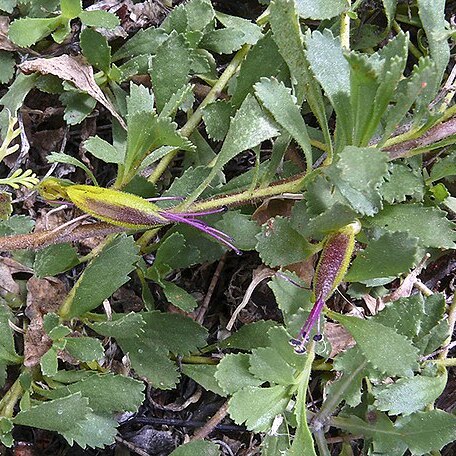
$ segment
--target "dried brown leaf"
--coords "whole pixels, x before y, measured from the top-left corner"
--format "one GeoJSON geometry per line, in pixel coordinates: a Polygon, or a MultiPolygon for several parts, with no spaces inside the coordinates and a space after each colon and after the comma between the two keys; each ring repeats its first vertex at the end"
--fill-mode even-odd
{"type": "Polygon", "coordinates": [[[54,278],[39,279],[33,276],[27,283],[27,302],[25,314],[30,320],[24,339],[24,366],[29,367],[35,366],[40,363],[41,358],[48,350],[52,343],[49,337],[45,332],[43,326],[43,318],[45,314],[52,312],[57,312],[63,301],[67,293],[64,283],[58,279],[54,278]]]}
{"type": "Polygon", "coordinates": [[[43,74],[51,74],[56,76],[63,80],[70,82],[78,89],[86,93],[105,106],[124,128],[126,128],[125,122],[117,112],[112,104],[102,91],[95,81],[92,67],[84,62],[83,57],[74,57],[67,55],[60,55],[62,56],[51,58],[40,58],[24,62],[18,67],[26,74],[37,72],[43,74]]]}
{"type": "Polygon", "coordinates": [[[0,16],[0,48],[1,50],[12,51],[16,51],[20,48],[12,43],[9,39],[8,36],[8,32],[10,20],[9,17],[5,16],[0,16]]]}
{"type": "Polygon", "coordinates": [[[337,354],[350,348],[355,345],[355,341],[350,334],[342,325],[336,323],[328,322],[325,325],[324,334],[331,344],[331,352],[328,358],[334,358],[337,354]]]}

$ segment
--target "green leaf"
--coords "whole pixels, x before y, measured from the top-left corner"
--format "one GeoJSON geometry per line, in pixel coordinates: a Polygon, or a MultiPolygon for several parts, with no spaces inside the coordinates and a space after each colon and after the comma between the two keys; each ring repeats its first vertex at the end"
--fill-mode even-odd
{"type": "Polygon", "coordinates": [[[416,201],[420,201],[422,199],[424,192],[424,184],[422,175],[419,170],[413,170],[405,164],[398,163],[390,164],[390,172],[380,189],[383,198],[390,204],[405,201],[407,196],[409,196],[416,201]]]}
{"type": "Polygon", "coordinates": [[[227,100],[218,100],[204,107],[203,112],[203,118],[207,134],[212,139],[218,141],[222,141],[226,135],[228,131],[233,110],[233,106],[227,100]]]}
{"type": "Polygon", "coordinates": [[[122,59],[128,58],[130,59],[137,56],[144,55],[150,55],[155,54],[160,45],[168,39],[168,34],[161,28],[150,27],[146,29],[141,29],[133,36],[126,41],[124,45],[119,48],[112,56],[112,61],[115,62],[122,59]]]}
{"type": "Polygon", "coordinates": [[[7,220],[0,222],[0,235],[4,236],[12,234],[25,234],[31,232],[35,225],[35,222],[29,217],[21,215],[14,215],[7,220]]]}
{"type": "Polygon", "coordinates": [[[92,413],[88,413],[86,416],[84,421],[79,422],[72,428],[64,432],[63,435],[69,442],[75,441],[82,448],[90,447],[95,448],[103,448],[107,445],[111,445],[115,442],[115,438],[117,434],[117,430],[118,422],[114,419],[110,417],[92,413]]]}
{"type": "Polygon", "coordinates": [[[292,226],[289,220],[282,217],[276,217],[262,227],[262,231],[257,237],[258,241],[256,249],[264,263],[272,267],[279,266],[284,266],[302,261],[318,251],[318,246],[312,244],[297,232],[292,226]]]}
{"type": "Polygon", "coordinates": [[[186,243],[185,237],[179,233],[172,233],[171,235],[162,241],[157,251],[153,267],[158,273],[159,276],[164,276],[170,273],[174,269],[180,268],[181,257],[181,253],[186,243]]]}
{"type": "MultiPolygon", "coordinates": [[[[427,107],[433,96],[433,92],[428,89],[429,81],[434,80],[436,70],[434,62],[430,59],[426,57],[419,60],[417,65],[414,66],[411,76],[406,80],[399,84],[397,91],[397,100],[395,105],[391,107],[386,115],[385,125],[382,139],[379,144],[381,146],[391,135],[404,118],[412,106],[415,101],[419,102],[427,107]]],[[[415,123],[419,121],[420,115],[413,119],[415,123]]]]}
{"type": "Polygon", "coordinates": [[[170,456],[218,456],[221,454],[219,448],[216,444],[209,441],[200,440],[198,441],[193,441],[180,446],[171,453],[170,456]]]}
{"type": "Polygon", "coordinates": [[[110,322],[93,324],[91,328],[103,335],[115,337],[123,352],[129,356],[133,368],[137,374],[146,378],[153,386],[163,389],[170,389],[175,385],[179,377],[175,363],[169,359],[169,353],[185,356],[205,345],[207,331],[191,319],[182,315],[156,312],[148,312],[139,314],[130,314],[123,316],[119,322],[110,322]],[[181,337],[185,333],[185,338],[181,337]]]}
{"type": "Polygon", "coordinates": [[[304,51],[303,40],[298,14],[300,6],[293,0],[274,0],[270,6],[270,22],[273,33],[274,39],[277,44],[281,54],[289,67],[290,73],[295,89],[295,94],[299,104],[305,98],[315,116],[322,130],[326,142],[331,148],[331,137],[328,128],[324,101],[319,84],[310,70],[308,61],[304,51]]]}
{"type": "Polygon", "coordinates": [[[8,13],[12,13],[14,8],[16,7],[18,0],[0,0],[0,10],[4,11],[8,13]]]}
{"type": "MultiPolygon", "coordinates": [[[[16,424],[54,431],[64,434],[70,431],[81,422],[82,422],[91,411],[88,404],[88,399],[78,392],[66,397],[41,403],[26,410],[19,412],[14,419],[14,424],[16,424]]],[[[68,443],[72,444],[71,439],[68,443]]]]}
{"type": "Polygon", "coordinates": [[[278,352],[272,347],[267,347],[263,348],[258,348],[253,350],[250,356],[250,367],[249,371],[257,378],[263,381],[282,385],[286,386],[294,383],[294,370],[278,352]]]}
{"type": "Polygon", "coordinates": [[[254,250],[256,243],[256,236],[259,232],[260,228],[256,222],[252,220],[250,216],[243,214],[239,211],[229,211],[222,215],[222,219],[215,224],[216,227],[233,238],[233,242],[236,247],[242,250],[254,250]]]}
{"type": "Polygon", "coordinates": [[[275,326],[275,322],[270,320],[266,321],[261,320],[256,322],[242,326],[239,330],[227,338],[219,342],[218,345],[221,348],[228,348],[244,350],[248,351],[258,347],[265,347],[270,345],[268,334],[269,329],[275,326]]]}
{"type": "Polygon", "coordinates": [[[185,150],[192,150],[192,144],[177,131],[177,125],[168,118],[159,118],[155,113],[142,111],[129,116],[128,121],[127,146],[125,160],[126,173],[133,173],[140,165],[143,160],[154,150],[162,146],[171,146],[185,150]]]}
{"type": "Polygon", "coordinates": [[[381,0],[383,1],[383,5],[388,22],[388,26],[391,27],[391,24],[394,19],[396,10],[397,2],[396,0],[381,0]]]}
{"type": "Polygon", "coordinates": [[[80,0],[60,0],[61,12],[62,16],[63,16],[68,19],[73,19],[77,17],[82,11],[82,1],[80,0]]]}
{"type": "Polygon", "coordinates": [[[185,375],[189,377],[199,384],[208,391],[211,391],[223,397],[226,396],[225,392],[220,386],[215,377],[217,370],[218,366],[214,365],[206,364],[182,364],[182,371],[185,375]]]}
{"type": "Polygon", "coordinates": [[[173,32],[165,42],[159,46],[153,59],[150,74],[152,82],[153,91],[156,97],[157,110],[160,112],[176,91],[189,81],[189,74],[191,70],[191,62],[190,51],[183,36],[173,32]]]}
{"type": "Polygon", "coordinates": [[[90,407],[96,413],[106,413],[123,412],[127,411],[136,412],[144,399],[144,386],[143,382],[127,377],[121,375],[109,374],[101,375],[97,374],[72,384],[52,390],[46,391],[45,396],[52,399],[64,398],[73,395],[80,394],[83,398],[87,398],[90,407]]]}
{"type": "Polygon", "coordinates": [[[58,366],[57,349],[54,347],[50,347],[50,349],[41,357],[40,364],[42,375],[51,377],[56,374],[58,370],[58,366]]]}
{"type": "Polygon", "coordinates": [[[325,92],[335,110],[337,123],[336,132],[337,149],[351,143],[352,139],[352,114],[350,104],[350,68],[348,63],[344,56],[339,38],[334,38],[330,30],[326,29],[323,33],[315,30],[312,34],[308,33],[305,39],[307,50],[307,58],[313,73],[325,92]]]}
{"type": "Polygon", "coordinates": [[[13,318],[12,314],[8,306],[0,302],[0,359],[2,362],[2,364],[13,364],[20,363],[21,359],[16,353],[12,330],[9,324],[9,320],[13,318]]]}
{"type": "Polygon", "coordinates": [[[83,54],[91,65],[107,74],[109,72],[111,63],[111,49],[106,38],[98,32],[89,28],[85,28],[80,35],[80,43],[83,54]]]}
{"type": "Polygon", "coordinates": [[[312,149],[304,120],[300,112],[300,108],[297,104],[296,99],[292,96],[291,91],[275,79],[268,79],[262,78],[260,82],[254,85],[256,96],[267,110],[271,113],[276,122],[284,128],[297,143],[301,148],[306,158],[307,168],[311,170],[312,162],[312,149]]]}
{"type": "Polygon", "coordinates": [[[259,26],[246,19],[217,12],[216,17],[226,28],[211,31],[205,34],[201,43],[201,47],[205,48],[220,54],[229,54],[239,49],[245,44],[254,45],[263,35],[259,26]]]}
{"type": "Polygon", "coordinates": [[[215,16],[215,12],[213,8],[212,4],[210,0],[191,0],[185,4],[185,12],[187,17],[188,25],[188,30],[194,31],[199,30],[203,31],[208,25],[212,23],[215,16]]]}
{"type": "Polygon", "coordinates": [[[33,268],[37,277],[42,278],[48,276],[54,276],[70,269],[80,263],[76,251],[76,249],[69,244],[58,244],[56,245],[52,245],[36,252],[33,268]]]}
{"type": "Polygon", "coordinates": [[[89,95],[76,91],[62,93],[59,98],[65,108],[64,119],[68,125],[76,125],[80,123],[92,112],[96,105],[96,100],[89,95]]]}
{"type": "Polygon", "coordinates": [[[347,3],[343,0],[296,0],[297,8],[300,16],[304,19],[313,19],[320,20],[329,19],[333,17],[338,15],[347,9],[347,3]]]}
{"type": "Polygon", "coordinates": [[[456,242],[455,224],[446,218],[446,213],[438,208],[421,206],[421,204],[399,204],[392,206],[387,206],[369,222],[373,225],[372,226],[381,228],[390,232],[396,232],[401,231],[406,232],[411,236],[419,239],[419,245],[426,248],[430,247],[454,249],[456,247],[455,240],[456,242]]]}
{"type": "Polygon", "coordinates": [[[401,415],[406,416],[423,409],[429,404],[433,404],[436,399],[441,395],[445,387],[447,380],[446,368],[444,369],[435,376],[418,375],[410,378],[402,378],[393,384],[374,387],[373,392],[376,399],[375,406],[382,411],[388,411],[390,415],[401,415]]]}
{"type": "Polygon", "coordinates": [[[171,282],[162,280],[160,283],[167,300],[172,304],[185,312],[190,312],[195,309],[198,305],[198,303],[194,297],[183,289],[175,284],[171,282]]]}
{"type": "Polygon", "coordinates": [[[280,53],[270,31],[265,36],[258,41],[250,50],[242,64],[237,78],[235,86],[232,91],[231,105],[237,108],[241,105],[247,95],[253,92],[253,85],[263,77],[276,77],[280,80],[288,78],[288,68],[280,53]]]}
{"type": "Polygon", "coordinates": [[[102,359],[104,355],[104,350],[101,342],[97,339],[90,337],[69,337],[65,339],[66,341],[65,350],[73,357],[82,362],[87,362],[98,361],[102,359]]]}
{"type": "Polygon", "coordinates": [[[378,149],[368,148],[360,148],[352,146],[346,146],[339,155],[339,159],[334,166],[328,168],[327,173],[340,192],[347,199],[354,210],[364,215],[374,215],[381,207],[381,199],[379,193],[379,189],[388,170],[386,154],[378,149]]]}
{"type": "Polygon", "coordinates": [[[418,370],[418,349],[412,345],[410,341],[402,335],[398,333],[393,329],[371,320],[363,320],[359,318],[346,316],[330,311],[327,314],[332,318],[340,322],[352,335],[362,353],[371,364],[377,369],[389,375],[396,376],[411,376],[414,370],[418,370]]]}
{"type": "Polygon", "coordinates": [[[431,58],[436,63],[435,86],[437,88],[442,80],[443,76],[448,64],[450,56],[450,49],[446,34],[445,5],[445,0],[417,0],[419,16],[427,38],[431,58]]]}
{"type": "MultiPolygon", "coordinates": [[[[276,275],[271,280],[268,285],[272,290],[276,299],[279,308],[282,312],[286,326],[287,327],[299,310],[306,307],[310,309],[312,305],[311,300],[312,293],[310,289],[302,288],[287,280],[276,275]]],[[[283,274],[290,277],[290,279],[297,283],[300,283],[300,279],[296,275],[289,273],[283,274]]],[[[302,284],[304,288],[306,284],[302,284]]]]}
{"type": "Polygon", "coordinates": [[[111,163],[122,164],[125,158],[123,153],[117,149],[112,145],[98,136],[93,136],[84,141],[84,148],[93,155],[97,158],[107,163],[111,163]]]}
{"type": "Polygon", "coordinates": [[[418,243],[416,238],[410,236],[406,233],[398,232],[396,233],[386,233],[377,239],[370,242],[364,250],[358,253],[351,267],[344,280],[354,282],[364,282],[378,278],[393,278],[407,272],[413,267],[418,255],[418,243]]]}
{"type": "Polygon", "coordinates": [[[456,164],[455,160],[456,156],[456,153],[453,152],[446,156],[437,160],[433,166],[431,170],[430,179],[429,177],[429,182],[433,183],[448,176],[452,176],[456,175],[456,164]]]}
{"type": "Polygon", "coordinates": [[[102,249],[93,259],[88,265],[70,292],[60,310],[61,316],[68,319],[73,318],[91,310],[99,306],[103,300],[109,297],[121,286],[129,280],[128,274],[134,270],[134,265],[138,259],[137,253],[138,249],[132,237],[121,235],[116,238],[102,249]],[[109,277],[109,281],[100,281],[104,277],[109,277]]]}
{"type": "Polygon", "coordinates": [[[140,112],[155,113],[154,105],[155,101],[154,93],[144,86],[135,84],[132,82],[130,82],[130,90],[129,94],[126,99],[128,117],[133,119],[135,114],[140,112]]]}
{"type": "Polygon", "coordinates": [[[174,118],[176,111],[180,108],[186,111],[193,105],[193,90],[194,86],[192,84],[186,83],[180,89],[173,93],[171,97],[167,102],[160,113],[159,118],[165,117],[174,118]],[[186,107],[183,105],[190,105],[186,107]]]}
{"type": "Polygon", "coordinates": [[[10,81],[14,74],[15,63],[16,64],[13,53],[4,51],[0,51],[0,83],[5,84],[10,81]]]}
{"type": "Polygon", "coordinates": [[[79,15],[80,20],[84,25],[94,27],[100,27],[109,29],[113,29],[119,25],[120,21],[118,17],[114,14],[107,11],[101,10],[94,10],[92,11],[82,11],[79,15]]]}
{"type": "Polygon", "coordinates": [[[215,377],[219,385],[226,394],[233,394],[248,386],[260,386],[264,381],[255,377],[250,370],[249,354],[237,353],[239,354],[229,354],[224,356],[218,365],[215,377]]]}
{"type": "Polygon", "coordinates": [[[34,44],[50,34],[63,22],[59,17],[49,18],[31,18],[30,17],[17,19],[10,24],[8,34],[9,38],[16,44],[21,47],[28,47],[34,44]]]}
{"type": "Polygon", "coordinates": [[[268,431],[275,416],[281,414],[285,409],[290,399],[288,389],[280,384],[269,388],[247,387],[235,393],[229,401],[229,414],[237,424],[241,424],[245,422],[248,429],[263,432],[268,431]]]}

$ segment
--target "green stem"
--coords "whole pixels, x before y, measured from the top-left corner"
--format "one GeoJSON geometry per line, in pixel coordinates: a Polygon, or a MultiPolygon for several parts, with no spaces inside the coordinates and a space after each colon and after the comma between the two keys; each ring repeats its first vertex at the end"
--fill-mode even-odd
{"type": "Polygon", "coordinates": [[[16,404],[21,397],[24,392],[20,383],[20,378],[18,378],[2,399],[0,402],[0,417],[5,417],[10,418],[13,416],[14,408],[16,404]]]}
{"type": "MultiPolygon", "coordinates": [[[[180,131],[181,135],[188,137],[197,127],[202,120],[203,110],[206,106],[214,101],[218,98],[229,81],[233,76],[249,51],[251,47],[250,45],[244,45],[236,54],[225,70],[204,99],[180,131]]],[[[164,156],[161,160],[151,175],[150,175],[148,180],[153,183],[156,183],[165,171],[179,151],[179,149],[175,149],[164,156]]]]}
{"type": "Polygon", "coordinates": [[[341,14],[340,23],[340,37],[342,48],[347,51],[351,50],[350,49],[350,17],[348,13],[349,12],[344,12],[341,14]]]}
{"type": "Polygon", "coordinates": [[[217,365],[219,362],[219,360],[202,356],[192,355],[188,355],[190,356],[182,357],[180,361],[184,364],[196,364],[213,365],[217,365]]]}
{"type": "Polygon", "coordinates": [[[319,452],[319,456],[331,456],[325,436],[323,429],[319,430],[314,432],[313,436],[314,435],[315,439],[319,452]]]}

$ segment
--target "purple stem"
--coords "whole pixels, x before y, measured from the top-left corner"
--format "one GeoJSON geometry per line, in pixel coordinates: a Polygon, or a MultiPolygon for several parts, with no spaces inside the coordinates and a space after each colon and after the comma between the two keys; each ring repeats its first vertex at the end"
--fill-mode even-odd
{"type": "Polygon", "coordinates": [[[177,212],[173,212],[171,213],[185,218],[190,218],[215,214],[217,213],[226,212],[227,208],[226,207],[222,207],[222,208],[213,209],[205,211],[197,212],[187,212],[183,213],[177,212]]]}
{"type": "Polygon", "coordinates": [[[221,231],[209,226],[204,222],[200,220],[196,220],[192,218],[187,218],[179,214],[167,212],[160,212],[159,214],[164,217],[171,221],[179,223],[183,223],[191,226],[211,236],[219,241],[225,245],[229,248],[234,250],[236,254],[241,255],[241,251],[234,246],[232,242],[233,239],[229,236],[221,231]]]}
{"type": "Polygon", "coordinates": [[[313,306],[310,313],[303,326],[297,338],[298,339],[293,339],[289,342],[295,347],[296,352],[301,353],[305,352],[305,344],[307,343],[309,336],[311,330],[318,320],[320,316],[322,310],[325,304],[325,300],[323,298],[321,294],[313,306]]]}

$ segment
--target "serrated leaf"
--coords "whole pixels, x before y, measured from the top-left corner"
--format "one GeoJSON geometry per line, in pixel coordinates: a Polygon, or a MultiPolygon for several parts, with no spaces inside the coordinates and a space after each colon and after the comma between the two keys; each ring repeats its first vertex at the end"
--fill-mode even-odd
{"type": "Polygon", "coordinates": [[[120,338],[124,337],[129,334],[133,337],[135,335],[142,334],[145,323],[141,313],[136,313],[132,312],[127,314],[115,314],[114,319],[110,321],[93,323],[90,326],[93,330],[102,335],[107,337],[120,338]]]}
{"type": "Polygon", "coordinates": [[[160,45],[168,38],[168,34],[161,28],[150,27],[146,29],[141,29],[133,36],[127,40],[123,46],[122,46],[113,54],[112,59],[115,62],[121,59],[127,58],[131,58],[142,55],[150,55],[154,54],[160,45]]]}
{"type": "Polygon", "coordinates": [[[202,364],[182,364],[182,372],[189,377],[199,384],[208,391],[211,391],[223,397],[227,395],[225,393],[220,386],[215,377],[217,370],[218,365],[202,364]]]}
{"type": "Polygon", "coordinates": [[[205,35],[200,46],[221,54],[228,54],[241,48],[245,44],[254,45],[263,35],[259,26],[246,19],[240,17],[227,15],[216,11],[216,19],[223,24],[226,28],[211,31],[205,35]]]}
{"type": "Polygon", "coordinates": [[[16,353],[12,329],[9,324],[9,320],[12,319],[12,314],[9,308],[4,304],[0,302],[0,360],[5,364],[11,364],[20,363],[21,359],[16,353]]]}
{"type": "Polygon", "coordinates": [[[98,10],[82,11],[79,15],[81,22],[87,26],[96,27],[100,27],[109,29],[113,29],[120,24],[120,19],[114,14],[100,9],[98,10]]]}
{"type": "Polygon", "coordinates": [[[74,427],[67,431],[63,432],[63,436],[70,442],[75,441],[82,448],[90,447],[95,448],[103,448],[104,446],[114,444],[117,433],[118,422],[114,419],[110,417],[92,413],[88,413],[85,418],[85,420],[77,422],[74,427]]]}
{"type": "Polygon", "coordinates": [[[107,74],[109,72],[111,63],[111,49],[106,38],[98,32],[90,28],[85,28],[80,35],[80,43],[82,51],[85,57],[91,65],[107,74]]]}
{"type": "Polygon", "coordinates": [[[233,115],[233,106],[227,100],[218,100],[204,107],[203,112],[203,118],[207,134],[212,139],[218,141],[222,141],[228,132],[232,113],[233,115]]]}
{"type": "Polygon", "coordinates": [[[41,371],[43,375],[52,377],[53,375],[57,373],[58,369],[58,364],[57,351],[55,347],[51,347],[41,358],[40,363],[41,371]]]}
{"type": "Polygon", "coordinates": [[[277,385],[269,388],[247,387],[235,393],[229,401],[229,413],[236,423],[241,424],[245,422],[248,429],[263,432],[268,431],[275,416],[281,414],[285,409],[290,399],[287,388],[281,385],[277,385]]]}
{"type": "Polygon", "coordinates": [[[436,89],[439,86],[450,58],[450,49],[446,34],[445,5],[445,0],[417,0],[419,16],[428,41],[430,54],[432,59],[436,64],[435,85],[436,89]]]}
{"type": "Polygon", "coordinates": [[[14,68],[16,63],[14,57],[14,53],[4,51],[0,51],[0,83],[4,84],[10,81],[14,74],[14,68]]]}
{"type": "Polygon", "coordinates": [[[144,399],[144,385],[141,381],[135,380],[132,378],[113,374],[99,375],[97,374],[72,384],[52,390],[46,391],[45,396],[54,399],[65,397],[77,393],[88,399],[90,408],[96,413],[104,413],[123,412],[127,411],[136,412],[144,399]]]}
{"type": "Polygon", "coordinates": [[[237,353],[239,354],[229,354],[224,356],[218,365],[215,377],[219,385],[226,394],[233,394],[248,386],[260,386],[264,381],[256,377],[249,371],[250,363],[248,354],[237,353]]]}
{"type": "Polygon", "coordinates": [[[65,17],[69,19],[73,19],[77,17],[82,11],[82,1],[80,0],[61,0],[60,3],[61,10],[61,14],[65,17]]]}
{"type": "Polygon", "coordinates": [[[211,24],[215,16],[215,12],[213,8],[212,4],[210,0],[191,0],[185,4],[185,10],[188,21],[188,29],[193,31],[198,30],[202,30],[206,28],[210,24],[211,24]]]}
{"type": "Polygon", "coordinates": [[[134,84],[132,81],[130,84],[130,90],[129,94],[126,98],[127,115],[131,117],[140,112],[155,113],[154,105],[155,101],[155,97],[153,92],[146,87],[142,85],[134,84]]]}
{"type": "Polygon", "coordinates": [[[252,96],[248,95],[230,123],[230,127],[213,169],[220,169],[230,160],[243,151],[254,147],[266,140],[279,135],[279,131],[263,112],[258,103],[252,96]]]}
{"type": "Polygon", "coordinates": [[[299,104],[305,98],[318,121],[322,130],[325,140],[330,147],[331,141],[326,114],[325,105],[319,84],[310,70],[309,63],[305,54],[300,24],[298,15],[300,6],[293,0],[274,0],[270,6],[270,22],[273,33],[274,39],[278,46],[281,54],[289,68],[295,90],[295,94],[299,104]]]}
{"type": "Polygon", "coordinates": [[[271,32],[267,32],[265,36],[258,41],[250,50],[242,64],[236,82],[235,86],[232,90],[232,96],[230,103],[237,108],[241,105],[247,95],[253,92],[253,85],[263,77],[275,77],[280,80],[287,78],[289,73],[287,65],[280,54],[271,32]]]}
{"type": "MultiPolygon", "coordinates": [[[[88,404],[88,399],[78,392],[69,396],[41,403],[26,410],[19,412],[14,419],[14,424],[29,426],[58,432],[62,434],[72,430],[77,423],[84,421],[86,417],[91,411],[88,404]]],[[[70,444],[73,442],[70,440],[70,444]]]]}
{"type": "Polygon", "coordinates": [[[176,33],[172,32],[167,40],[160,45],[156,51],[156,54],[152,61],[152,66],[150,73],[158,111],[160,112],[168,101],[176,91],[189,81],[189,74],[191,70],[191,60],[190,51],[183,36],[176,33]],[[168,58],[173,55],[172,59],[168,58]]]}
{"type": "Polygon", "coordinates": [[[417,238],[411,237],[406,233],[397,232],[399,233],[387,233],[377,239],[370,242],[364,250],[358,253],[350,269],[343,280],[354,282],[365,282],[372,279],[381,278],[393,278],[407,272],[411,269],[417,260],[418,250],[418,242],[417,238]]]}
{"type": "MultiPolygon", "coordinates": [[[[411,76],[405,81],[399,84],[397,92],[397,101],[395,105],[391,107],[386,116],[386,120],[383,135],[379,145],[383,145],[386,140],[388,139],[404,118],[407,113],[410,109],[415,101],[427,106],[434,94],[427,88],[431,80],[435,79],[435,65],[433,61],[426,57],[419,60],[417,65],[414,66],[411,76]]],[[[413,120],[417,122],[421,116],[417,115],[413,120]]]]}
{"type": "Polygon", "coordinates": [[[134,265],[138,259],[137,253],[138,249],[132,237],[121,235],[116,238],[101,250],[88,265],[70,292],[60,310],[61,316],[68,319],[80,315],[93,309],[99,306],[103,300],[109,297],[121,286],[129,280],[128,274],[134,269],[134,265]],[[100,281],[101,277],[109,277],[109,281],[100,281]]]}
{"type": "Polygon", "coordinates": [[[414,370],[418,370],[418,349],[405,337],[397,332],[393,329],[371,320],[363,320],[359,318],[338,314],[334,312],[329,312],[330,316],[341,323],[352,335],[362,353],[371,364],[377,369],[389,375],[396,376],[411,376],[414,370]]]}
{"type": "Polygon", "coordinates": [[[441,395],[445,387],[447,380],[446,368],[444,369],[435,376],[417,375],[410,378],[402,378],[390,385],[374,387],[373,392],[376,399],[375,406],[382,411],[388,411],[390,415],[401,415],[405,416],[424,409],[426,405],[431,404],[441,395]]]}
{"type": "Polygon", "coordinates": [[[94,109],[97,101],[89,95],[79,92],[75,92],[65,92],[60,95],[59,99],[65,107],[64,115],[64,119],[68,125],[76,125],[82,122],[94,109]]]}
{"type": "Polygon", "coordinates": [[[258,241],[256,249],[264,263],[272,267],[279,266],[284,266],[302,261],[318,251],[318,246],[312,244],[297,232],[292,226],[290,220],[280,217],[276,217],[269,223],[263,225],[261,233],[257,237],[258,241]]]}
{"type": "Polygon", "coordinates": [[[214,443],[209,441],[200,440],[198,441],[193,441],[180,446],[171,453],[170,456],[218,456],[221,454],[218,446],[214,443]]]}
{"type": "Polygon", "coordinates": [[[365,358],[360,351],[358,347],[354,347],[344,352],[343,352],[336,357],[334,361],[334,369],[342,373],[342,376],[338,378],[326,388],[326,399],[323,403],[322,407],[326,407],[325,402],[330,402],[332,397],[338,397],[340,402],[344,400],[350,407],[355,407],[361,402],[362,384],[364,378],[370,373],[369,366],[365,358]]]}
{"type": "Polygon", "coordinates": [[[296,0],[296,2],[299,14],[303,19],[315,19],[320,20],[329,19],[333,17],[338,15],[347,9],[347,3],[343,0],[296,0]]]}
{"type": "Polygon", "coordinates": [[[445,248],[452,249],[456,248],[456,239],[455,224],[446,218],[446,213],[438,208],[432,207],[426,207],[419,204],[399,204],[392,206],[387,206],[378,214],[370,220],[372,226],[381,228],[387,231],[392,232],[402,231],[407,233],[411,236],[419,239],[419,245],[425,247],[445,248]]]}
{"type": "Polygon", "coordinates": [[[215,227],[232,237],[234,245],[238,248],[244,251],[255,249],[256,241],[256,236],[259,232],[260,228],[256,222],[252,220],[250,216],[243,214],[239,211],[228,211],[223,215],[221,220],[215,223],[215,227]]]}
{"type": "MultiPolygon", "coordinates": [[[[274,276],[268,285],[272,289],[278,305],[284,317],[284,321],[287,326],[300,309],[312,306],[311,301],[312,291],[309,289],[301,288],[279,276],[274,276]]],[[[295,276],[287,273],[293,281],[299,283],[299,279],[295,276]]]]}
{"type": "Polygon", "coordinates": [[[28,17],[15,20],[10,25],[8,33],[9,38],[16,44],[21,47],[28,47],[34,44],[50,34],[61,24],[61,20],[59,17],[49,18],[33,18],[28,17]]]}
{"type": "Polygon", "coordinates": [[[239,330],[227,338],[219,342],[218,345],[221,348],[231,348],[249,351],[255,348],[269,346],[268,330],[275,326],[275,322],[270,320],[261,320],[256,322],[242,326],[239,330]]]}
{"type": "Polygon", "coordinates": [[[249,371],[257,378],[263,381],[282,385],[286,386],[294,383],[294,370],[279,354],[274,348],[269,347],[254,349],[249,359],[250,365],[249,371]]]}
{"type": "Polygon", "coordinates": [[[35,256],[35,259],[33,267],[37,277],[42,278],[48,276],[54,276],[70,269],[79,264],[79,260],[75,248],[68,244],[57,244],[38,251],[35,256]]]}
{"type": "Polygon", "coordinates": [[[165,281],[161,281],[160,283],[167,300],[172,304],[185,312],[190,312],[195,309],[198,305],[198,303],[194,297],[183,289],[172,282],[165,281]]]}
{"type": "Polygon", "coordinates": [[[122,164],[125,158],[125,152],[117,149],[112,145],[98,136],[93,136],[84,141],[84,148],[93,155],[97,158],[107,163],[111,163],[122,164]]]}
{"type": "Polygon", "coordinates": [[[192,144],[177,131],[177,125],[168,118],[159,118],[155,113],[142,111],[128,116],[128,123],[127,144],[125,160],[126,174],[133,174],[138,168],[143,160],[153,151],[162,146],[171,146],[179,148],[183,150],[192,150],[192,144]]]}
{"type": "Polygon", "coordinates": [[[300,108],[297,104],[296,100],[292,95],[290,89],[286,88],[284,84],[279,82],[275,79],[268,79],[262,78],[261,81],[254,86],[256,96],[267,110],[271,113],[276,122],[281,125],[297,143],[301,148],[306,158],[307,168],[310,169],[312,162],[312,150],[306,125],[300,112],[300,108]]]}
{"type": "Polygon", "coordinates": [[[327,29],[323,33],[315,31],[306,35],[305,41],[307,49],[307,58],[315,77],[321,85],[335,110],[337,115],[336,141],[338,142],[337,150],[344,145],[351,143],[352,137],[352,114],[350,104],[350,68],[348,62],[344,57],[340,41],[338,38],[333,37],[331,31],[327,29]]]}
{"type": "Polygon", "coordinates": [[[99,340],[91,337],[74,337],[70,338],[66,338],[65,350],[73,357],[82,362],[86,362],[99,361],[104,355],[104,350],[103,346],[99,340]]]}
{"type": "Polygon", "coordinates": [[[382,195],[384,200],[391,204],[405,201],[407,196],[409,196],[416,201],[420,201],[422,199],[424,192],[424,184],[421,172],[412,169],[405,164],[394,163],[390,165],[389,174],[380,189],[382,195]]]}
{"type": "Polygon", "coordinates": [[[167,102],[160,113],[159,118],[166,117],[174,118],[176,111],[180,108],[186,111],[190,108],[193,103],[193,85],[186,82],[180,89],[175,92],[167,102]]]}

